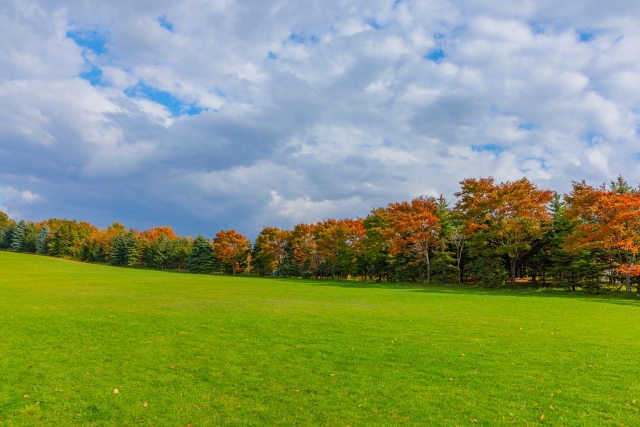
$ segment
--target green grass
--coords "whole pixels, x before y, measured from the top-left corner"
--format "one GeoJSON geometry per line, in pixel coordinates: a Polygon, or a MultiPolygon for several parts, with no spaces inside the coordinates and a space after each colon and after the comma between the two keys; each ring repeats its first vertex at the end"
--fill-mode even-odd
{"type": "Polygon", "coordinates": [[[591,297],[554,291],[487,291],[455,287],[384,286],[359,283],[194,275],[96,266],[43,257],[0,252],[0,425],[138,425],[167,426],[266,425],[391,426],[395,425],[472,426],[505,425],[630,426],[639,424],[640,378],[637,361],[640,354],[639,304],[636,298],[591,297]]]}

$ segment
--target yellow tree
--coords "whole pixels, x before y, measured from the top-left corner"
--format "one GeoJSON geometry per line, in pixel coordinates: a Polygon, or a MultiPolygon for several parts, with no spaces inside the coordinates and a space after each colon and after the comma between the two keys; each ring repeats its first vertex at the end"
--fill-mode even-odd
{"type": "Polygon", "coordinates": [[[270,274],[276,271],[280,270],[286,254],[286,248],[288,239],[291,232],[288,230],[282,230],[278,228],[268,226],[263,228],[257,237],[254,243],[254,262],[258,265],[261,270],[270,274]]]}
{"type": "Polygon", "coordinates": [[[417,266],[426,265],[427,281],[431,282],[431,251],[437,245],[440,231],[439,219],[437,215],[437,202],[435,198],[421,196],[409,202],[393,203],[388,206],[387,211],[390,224],[387,234],[390,241],[390,254],[395,255],[402,254],[413,260],[409,262],[417,266]]]}
{"type": "Polygon", "coordinates": [[[531,250],[533,244],[542,237],[548,226],[551,216],[547,206],[553,198],[553,192],[549,190],[541,190],[525,178],[512,182],[495,183],[493,177],[477,179],[466,179],[461,182],[462,188],[456,195],[459,199],[455,208],[458,217],[462,223],[465,236],[468,240],[468,246],[472,254],[479,255],[489,253],[508,256],[510,261],[511,285],[515,285],[516,266],[521,257],[531,250]]]}

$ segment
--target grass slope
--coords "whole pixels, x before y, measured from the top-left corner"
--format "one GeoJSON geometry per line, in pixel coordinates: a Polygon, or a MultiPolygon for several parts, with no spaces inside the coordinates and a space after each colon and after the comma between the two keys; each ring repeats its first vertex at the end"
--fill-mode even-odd
{"type": "Polygon", "coordinates": [[[0,252],[0,425],[151,425],[155,426],[254,425],[321,425],[336,426],[381,425],[487,426],[494,425],[637,426],[640,395],[638,302],[634,299],[587,297],[556,292],[488,292],[462,288],[381,286],[343,282],[286,280],[180,274],[96,266],[43,257],[0,252]]]}

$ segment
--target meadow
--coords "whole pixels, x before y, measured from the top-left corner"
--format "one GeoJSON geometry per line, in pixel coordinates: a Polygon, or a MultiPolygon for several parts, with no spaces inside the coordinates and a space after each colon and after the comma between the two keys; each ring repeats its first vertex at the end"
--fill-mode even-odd
{"type": "Polygon", "coordinates": [[[40,256],[0,252],[0,426],[28,425],[173,426],[264,425],[385,426],[427,425],[440,426],[550,425],[559,426],[631,426],[640,424],[640,373],[637,365],[640,346],[640,300],[634,296],[596,296],[552,290],[493,291],[457,286],[399,285],[342,281],[259,278],[246,276],[200,275],[93,265],[40,256]]]}

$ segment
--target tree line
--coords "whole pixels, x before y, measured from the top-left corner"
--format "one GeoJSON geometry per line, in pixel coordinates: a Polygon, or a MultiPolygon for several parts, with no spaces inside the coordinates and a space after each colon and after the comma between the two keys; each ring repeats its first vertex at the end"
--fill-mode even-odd
{"type": "Polygon", "coordinates": [[[424,196],[374,209],[364,218],[348,219],[329,219],[312,224],[299,224],[289,230],[265,226],[253,243],[245,236],[233,230],[222,230],[211,240],[200,235],[195,238],[177,236],[169,226],[155,227],[142,231],[127,229],[118,222],[103,230],[86,222],[55,218],[40,222],[16,222],[0,211],[0,249],[46,255],[125,267],[179,270],[201,273],[254,274],[264,276],[349,279],[402,282],[408,281],[480,284],[487,287],[514,286],[521,282],[542,286],[554,286],[595,291],[606,288],[631,292],[634,285],[640,290],[640,267],[637,256],[640,245],[640,193],[620,176],[608,185],[593,187],[582,181],[573,183],[572,192],[564,195],[540,188],[525,178],[512,182],[496,183],[493,177],[463,180],[452,205],[442,195],[438,198],[424,196]]]}

